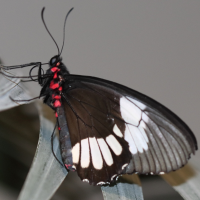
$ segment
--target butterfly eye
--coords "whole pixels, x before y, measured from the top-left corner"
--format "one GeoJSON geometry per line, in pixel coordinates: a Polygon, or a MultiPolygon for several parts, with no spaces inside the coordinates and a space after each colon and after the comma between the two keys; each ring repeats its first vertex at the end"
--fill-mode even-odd
{"type": "Polygon", "coordinates": [[[53,66],[52,67],[56,65],[56,63],[60,60],[58,56],[57,55],[53,57],[52,57],[49,63],[51,65],[49,66],[53,66]]]}

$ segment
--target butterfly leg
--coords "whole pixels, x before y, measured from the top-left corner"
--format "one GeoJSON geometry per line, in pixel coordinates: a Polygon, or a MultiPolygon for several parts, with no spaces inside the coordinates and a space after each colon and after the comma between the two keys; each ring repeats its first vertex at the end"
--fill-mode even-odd
{"type": "Polygon", "coordinates": [[[53,145],[53,141],[55,130],[57,126],[57,122],[52,133],[51,138],[51,146],[52,152],[57,161],[63,166],[63,165],[60,161],[56,156],[54,152],[53,145]]]}
{"type": "Polygon", "coordinates": [[[9,97],[13,102],[17,103],[18,102],[28,102],[39,98],[39,96],[37,97],[31,98],[33,99],[20,100],[16,100],[11,97],[11,96],[9,97]]]}

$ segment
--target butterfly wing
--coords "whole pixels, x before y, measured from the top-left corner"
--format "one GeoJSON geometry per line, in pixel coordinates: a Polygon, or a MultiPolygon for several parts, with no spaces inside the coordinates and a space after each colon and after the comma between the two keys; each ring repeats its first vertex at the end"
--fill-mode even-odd
{"type": "Polygon", "coordinates": [[[164,106],[144,95],[119,84],[93,77],[70,75],[70,81],[65,83],[62,97],[62,101],[70,135],[72,150],[72,160],[78,174],[82,180],[88,182],[93,185],[100,185],[115,180],[118,175],[125,173],[132,173],[137,172],[141,174],[158,174],[175,170],[186,164],[190,156],[197,148],[197,143],[194,135],[187,125],[178,117],[164,106]]]}

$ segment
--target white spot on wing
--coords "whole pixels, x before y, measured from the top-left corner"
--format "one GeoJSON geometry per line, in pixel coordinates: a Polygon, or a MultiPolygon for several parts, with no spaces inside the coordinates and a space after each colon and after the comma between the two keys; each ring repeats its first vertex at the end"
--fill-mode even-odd
{"type": "Polygon", "coordinates": [[[90,146],[92,160],[93,166],[97,169],[102,169],[103,165],[103,162],[102,157],[100,152],[99,147],[98,145],[95,137],[91,138],[89,138],[90,146]]]}
{"type": "Polygon", "coordinates": [[[116,181],[119,179],[120,175],[116,177],[116,181]]]}
{"type": "Polygon", "coordinates": [[[106,183],[104,182],[101,182],[97,183],[97,185],[102,185],[106,183]]]}
{"type": "Polygon", "coordinates": [[[113,135],[110,135],[106,137],[106,140],[108,144],[113,151],[116,155],[120,155],[122,152],[122,146],[120,144],[113,135]]]}
{"type": "Polygon", "coordinates": [[[133,139],[135,142],[135,144],[139,152],[143,153],[143,149],[147,150],[148,148],[147,142],[145,140],[142,134],[137,127],[129,125],[127,125],[128,128],[131,134],[133,139]]]}
{"type": "Polygon", "coordinates": [[[142,103],[130,97],[126,97],[135,104],[142,110],[144,110],[146,107],[147,106],[142,103]]]}
{"type": "Polygon", "coordinates": [[[80,149],[80,143],[76,143],[73,147],[72,150],[72,155],[73,163],[79,164],[77,163],[79,163],[80,149]]]}
{"type": "Polygon", "coordinates": [[[88,179],[84,179],[81,181],[89,183],[89,180],[88,179]]]}
{"type": "Polygon", "coordinates": [[[139,150],[140,153],[143,153],[143,151],[148,149],[148,139],[145,132],[144,131],[143,129],[143,133],[140,128],[130,125],[126,125],[125,133],[125,137],[124,138],[129,144],[129,150],[130,150],[132,154],[136,154],[139,150]]]}
{"type": "Polygon", "coordinates": [[[150,120],[148,116],[144,113],[142,114],[142,118],[147,124],[149,120],[150,120]]]}
{"type": "Polygon", "coordinates": [[[99,138],[101,139],[97,139],[97,141],[100,147],[100,149],[103,155],[103,157],[107,165],[110,166],[113,164],[113,159],[109,148],[108,147],[108,146],[104,140],[105,139],[99,138]]]}
{"type": "Polygon", "coordinates": [[[145,131],[146,127],[145,123],[141,120],[143,118],[144,114],[141,110],[145,109],[146,107],[144,104],[136,100],[129,97],[122,97],[120,100],[120,106],[122,118],[127,122],[125,131],[124,136],[125,140],[129,143],[129,148],[132,154],[136,154],[138,151],[143,154],[143,151],[148,149],[148,144],[147,144],[149,141],[147,135],[145,131]]]}
{"type": "Polygon", "coordinates": [[[111,179],[112,180],[118,175],[116,174],[112,176],[111,179]]]}
{"type": "Polygon", "coordinates": [[[122,166],[122,170],[129,164],[127,163],[122,166]]]}
{"type": "Polygon", "coordinates": [[[83,168],[87,168],[89,166],[90,160],[89,147],[88,140],[87,138],[82,140],[81,141],[81,167],[83,168]]]}
{"type": "Polygon", "coordinates": [[[113,128],[113,131],[117,136],[122,137],[123,137],[123,134],[122,133],[116,124],[115,124],[113,128]]]}
{"type": "Polygon", "coordinates": [[[147,143],[149,142],[149,140],[145,131],[146,129],[146,124],[142,121],[141,120],[139,127],[138,127],[142,134],[144,138],[147,143]]]}
{"type": "Polygon", "coordinates": [[[127,126],[129,125],[126,125],[125,135],[124,139],[129,143],[129,150],[130,150],[132,154],[136,154],[137,152],[137,150],[135,142],[132,137],[130,132],[127,126]]]}
{"type": "Polygon", "coordinates": [[[120,109],[122,117],[127,123],[137,126],[138,125],[141,118],[142,113],[140,109],[132,102],[127,99],[126,97],[122,97],[121,99],[120,97],[120,109]]]}

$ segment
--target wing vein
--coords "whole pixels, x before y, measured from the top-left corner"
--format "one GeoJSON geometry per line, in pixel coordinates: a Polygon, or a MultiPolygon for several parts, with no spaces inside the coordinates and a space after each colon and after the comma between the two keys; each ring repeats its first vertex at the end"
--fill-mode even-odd
{"type": "MultiPolygon", "coordinates": [[[[187,149],[187,148],[183,140],[182,141],[182,137],[181,139],[180,137],[176,135],[176,137],[174,136],[174,132],[171,132],[171,129],[170,132],[169,131],[165,129],[166,128],[161,125],[158,126],[162,127],[164,130],[168,131],[169,133],[174,139],[179,145],[179,146],[184,154],[184,155],[187,160],[187,156],[186,153],[184,149],[187,149]],[[177,139],[175,138],[178,137],[181,141],[181,142],[177,139]],[[183,147],[184,145],[184,148],[183,147]]],[[[154,120],[154,119],[151,118],[150,115],[147,116],[156,124],[154,120]]],[[[163,117],[159,116],[164,120],[165,120],[167,119],[163,119],[163,117]]]]}
{"type": "MultiPolygon", "coordinates": [[[[144,121],[144,122],[150,131],[151,133],[154,137],[153,136],[155,143],[156,143],[160,153],[164,162],[163,164],[164,164],[165,169],[167,169],[166,162],[163,155],[162,150],[161,151],[160,146],[157,140],[157,135],[155,135],[154,131],[152,131],[148,124],[144,121]]],[[[160,164],[161,170],[166,171],[162,169],[162,164],[160,163],[160,159],[158,159],[158,161],[160,164]]]]}

